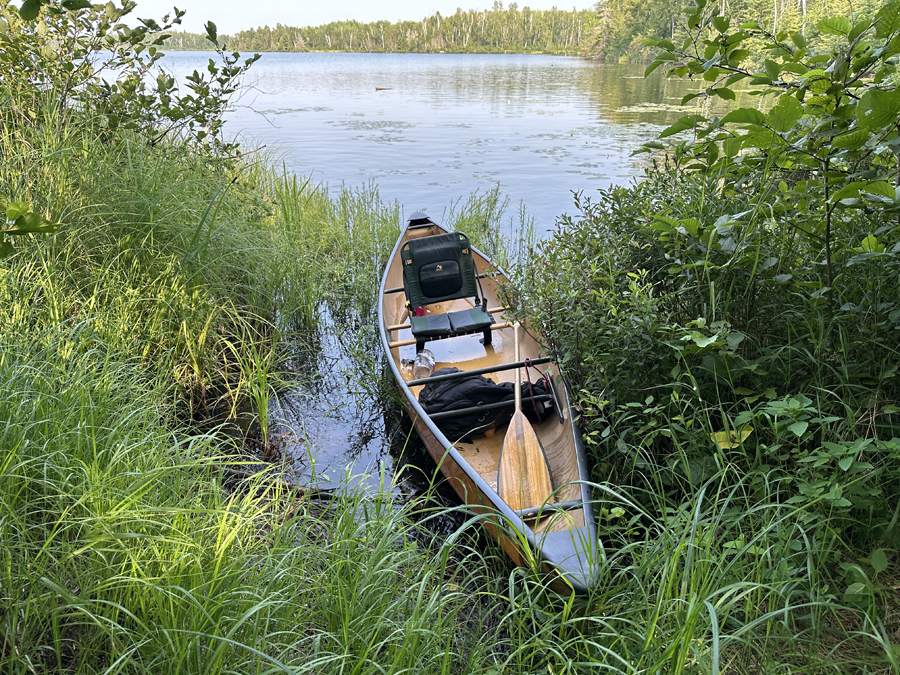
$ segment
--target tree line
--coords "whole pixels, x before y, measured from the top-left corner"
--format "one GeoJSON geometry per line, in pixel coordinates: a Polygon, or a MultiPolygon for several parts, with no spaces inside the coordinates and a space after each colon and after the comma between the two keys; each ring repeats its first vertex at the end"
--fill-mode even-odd
{"type": "MultiPolygon", "coordinates": [[[[576,55],[587,55],[584,49],[597,41],[600,17],[595,10],[534,10],[511,3],[505,8],[502,2],[495,1],[493,9],[481,11],[457,9],[455,15],[443,16],[438,12],[419,21],[377,22],[338,21],[319,26],[295,27],[280,24],[242,31],[230,37],[229,46],[240,51],[322,51],[448,53],[542,53],[576,55]]],[[[206,49],[205,35],[177,32],[166,45],[171,49],[206,49]]]]}
{"type": "MultiPolygon", "coordinates": [[[[691,0],[601,0],[590,10],[536,10],[495,0],[493,9],[481,11],[457,9],[455,15],[443,16],[438,12],[419,21],[377,22],[340,21],[318,26],[297,27],[280,24],[241,31],[227,38],[229,48],[244,51],[271,52],[337,51],[358,52],[453,53],[539,53],[580,56],[612,61],[650,61],[658,49],[645,45],[644,40],[664,38],[679,42],[688,35],[684,11],[694,4],[691,0]]],[[[737,24],[754,20],[773,33],[799,31],[806,36],[812,47],[830,48],[834,39],[819,34],[817,22],[825,16],[851,16],[853,12],[873,13],[881,4],[880,0],[866,0],[853,4],[848,0],[718,0],[723,13],[726,9],[737,24]]],[[[204,34],[177,32],[167,43],[167,49],[202,50],[211,48],[204,34]]]]}

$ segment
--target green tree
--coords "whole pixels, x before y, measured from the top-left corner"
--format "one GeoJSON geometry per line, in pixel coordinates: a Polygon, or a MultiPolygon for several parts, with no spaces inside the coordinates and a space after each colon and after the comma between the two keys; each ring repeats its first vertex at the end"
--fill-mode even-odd
{"type": "MultiPolygon", "coordinates": [[[[855,265],[877,258],[890,267],[900,267],[900,175],[897,158],[900,153],[900,97],[896,78],[900,41],[900,2],[887,3],[873,18],[824,17],[816,25],[819,34],[833,36],[837,44],[831,52],[815,53],[801,31],[772,33],[753,20],[734,27],[732,20],[701,0],[687,16],[691,33],[678,48],[670,39],[650,42],[663,50],[646,71],[668,64],[670,75],[702,79],[707,84],[703,91],[684,98],[711,97],[734,100],[733,85],[748,80],[765,102],[765,107],[735,109],[719,119],[690,114],[662,133],[662,138],[692,131],[694,139],[675,143],[674,157],[687,168],[718,175],[725,190],[738,190],[751,174],[763,174],[771,183],[768,211],[776,226],[794,229],[816,252],[815,261],[803,260],[798,263],[822,268],[823,275],[810,300],[825,300],[830,319],[840,310],[857,311],[857,304],[842,292],[855,265]],[[753,39],[761,42],[769,56],[760,69],[745,65],[753,53],[744,46],[753,39]],[[858,241],[847,237],[861,219],[871,222],[874,230],[858,241]]],[[[892,302],[870,307],[876,315],[895,308],[892,302]]],[[[788,263],[784,272],[794,273],[788,263]]]]}
{"type": "Polygon", "coordinates": [[[102,117],[110,134],[119,128],[132,129],[151,136],[154,143],[171,134],[185,134],[213,152],[232,152],[236,146],[221,139],[222,117],[238,81],[259,55],[241,61],[238,52],[228,53],[219,41],[215,24],[207,23],[205,40],[217,51],[218,60],[210,59],[206,72],[188,75],[184,93],[180,92],[173,78],[155,68],[164,53],[159,49],[170,37],[169,30],[181,22],[182,10],[165,16],[160,24],[152,19],[140,19],[138,27],[130,27],[124,20],[136,7],[134,0],[125,0],[120,7],[111,1],[104,5],[92,5],[82,0],[66,0],[60,4],[37,0],[28,0],[16,11],[7,0],[0,0],[0,78],[11,104],[0,114],[8,124],[34,124],[36,112],[46,109],[39,103],[50,94],[59,125],[65,125],[71,111],[91,111],[102,117]]]}

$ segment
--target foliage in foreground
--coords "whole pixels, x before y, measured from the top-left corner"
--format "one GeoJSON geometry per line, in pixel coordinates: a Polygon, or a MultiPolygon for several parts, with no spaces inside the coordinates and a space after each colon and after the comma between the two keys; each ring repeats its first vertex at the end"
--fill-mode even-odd
{"type": "MultiPolygon", "coordinates": [[[[685,117],[661,134],[677,140],[642,183],[579,198],[580,219],[563,219],[556,234],[532,254],[537,264],[518,270],[517,290],[563,362],[577,396],[597,480],[661,495],[657,503],[639,499],[641,507],[662,518],[683,501],[694,501],[714,480],[722,494],[740,494],[745,513],[780,512],[770,531],[792,551],[818,552],[802,584],[816,601],[863,606],[861,593],[866,593],[875,649],[857,667],[897,666],[896,603],[888,571],[897,554],[900,471],[900,348],[900,242],[896,154],[900,109],[896,80],[900,4],[888,4],[873,17],[823,19],[818,28],[840,40],[833,53],[813,53],[800,33],[771,35],[754,23],[738,27],[702,1],[687,16],[693,32],[680,49],[665,39],[655,43],[664,50],[654,66],[670,64],[673,74],[703,77],[707,88],[698,95],[733,99],[732,85],[748,80],[766,100],[760,109],[737,109],[720,118],[685,117]],[[769,56],[761,70],[750,66],[749,40],[763,41],[769,56]]],[[[606,510],[607,537],[625,537],[646,518],[626,507],[606,510]]],[[[800,567],[788,562],[770,577],[775,585],[788,582],[800,567]]],[[[722,502],[715,498],[697,513],[710,517],[722,502]]],[[[768,543],[753,554],[763,556],[775,551],[768,543]]],[[[734,633],[726,620],[721,626],[723,639],[734,633]]],[[[731,546],[744,547],[749,539],[739,536],[731,546]]],[[[745,532],[769,532],[756,523],[745,532]]]]}

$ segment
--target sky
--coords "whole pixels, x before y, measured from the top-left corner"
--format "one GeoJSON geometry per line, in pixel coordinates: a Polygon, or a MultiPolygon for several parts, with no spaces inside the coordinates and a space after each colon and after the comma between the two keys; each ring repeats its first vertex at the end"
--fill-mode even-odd
{"type": "MultiPolygon", "coordinates": [[[[478,10],[491,9],[494,0],[390,0],[382,2],[368,0],[137,0],[137,7],[132,15],[141,18],[151,18],[159,20],[174,7],[187,11],[182,20],[181,31],[202,32],[205,21],[212,20],[221,34],[232,34],[241,30],[268,25],[274,27],[277,23],[299,27],[320,25],[334,21],[354,19],[364,23],[378,21],[419,20],[438,11],[443,15],[454,14],[457,8],[478,10]]],[[[593,8],[597,1],[577,0],[518,0],[519,8],[549,9],[555,6],[565,10],[593,8]]]]}

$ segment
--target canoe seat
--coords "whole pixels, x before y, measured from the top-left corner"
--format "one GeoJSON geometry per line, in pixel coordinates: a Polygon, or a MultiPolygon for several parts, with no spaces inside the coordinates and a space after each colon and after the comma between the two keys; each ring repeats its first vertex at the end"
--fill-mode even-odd
{"type": "Polygon", "coordinates": [[[455,232],[409,240],[401,249],[404,289],[406,294],[412,334],[416,340],[416,351],[420,352],[428,341],[438,339],[481,332],[484,336],[484,345],[491,344],[493,318],[486,310],[487,302],[481,289],[474,260],[468,238],[462,233],[455,232]],[[463,298],[474,298],[474,307],[448,313],[428,314],[425,310],[426,305],[463,298]]]}

